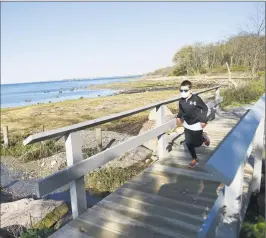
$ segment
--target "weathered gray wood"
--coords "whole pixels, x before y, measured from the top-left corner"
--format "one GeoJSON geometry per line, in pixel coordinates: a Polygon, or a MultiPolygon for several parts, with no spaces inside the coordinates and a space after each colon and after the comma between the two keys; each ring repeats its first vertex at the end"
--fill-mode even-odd
{"type": "Polygon", "coordinates": [[[221,182],[229,186],[234,179],[240,165],[245,158],[247,150],[253,139],[257,128],[261,119],[265,112],[265,94],[264,94],[253,107],[241,121],[237,125],[231,132],[226,139],[221,143],[219,147],[205,165],[204,168],[215,175],[221,182]]]}
{"type": "Polygon", "coordinates": [[[99,152],[103,151],[102,150],[102,133],[101,128],[96,128],[96,139],[98,153],[99,152]]]}
{"type": "Polygon", "coordinates": [[[103,165],[109,161],[120,156],[121,155],[141,145],[145,142],[159,135],[164,133],[169,130],[175,126],[176,120],[174,119],[162,125],[138,136],[132,138],[127,141],[108,149],[97,154],[87,159],[80,161],[75,164],[57,172],[43,179],[38,182],[38,196],[41,197],[51,192],[64,185],[68,184],[68,183],[77,179],[89,172],[103,165]]]}
{"type": "Polygon", "coordinates": [[[68,224],[65,225],[50,236],[48,237],[51,238],[56,238],[60,237],[65,238],[95,238],[93,237],[88,235],[80,231],[80,227],[74,227],[68,224]]]}
{"type": "MultiPolygon", "coordinates": [[[[164,134],[158,136],[158,143],[157,147],[158,155],[159,159],[161,159],[166,156],[167,152],[166,147],[165,137],[164,134]]],[[[157,127],[161,126],[164,122],[164,105],[161,105],[156,107],[156,125],[157,127]]]]}
{"type": "Polygon", "coordinates": [[[265,123],[265,118],[263,117],[260,122],[259,126],[258,126],[256,134],[253,142],[254,150],[254,165],[253,176],[252,187],[251,192],[254,192],[259,193],[260,191],[261,180],[262,160],[262,155],[264,147],[263,142],[264,131],[265,123]]]}
{"type": "Polygon", "coordinates": [[[218,181],[212,174],[204,172],[194,171],[192,170],[188,171],[187,169],[175,168],[174,168],[170,166],[161,165],[156,163],[156,164],[151,165],[145,172],[153,172],[158,171],[170,174],[184,175],[185,176],[191,177],[196,179],[200,179],[213,181],[218,182],[218,181]]]}
{"type": "Polygon", "coordinates": [[[203,206],[198,205],[191,203],[186,200],[171,199],[166,197],[161,196],[145,192],[141,192],[141,191],[123,187],[117,190],[116,190],[115,194],[123,197],[127,197],[129,199],[137,200],[142,202],[145,203],[151,203],[156,206],[161,206],[167,209],[176,210],[182,212],[186,212],[196,217],[202,217],[202,216],[206,210],[207,209],[203,206]]]}
{"type": "Polygon", "coordinates": [[[9,145],[8,130],[8,126],[3,126],[3,130],[4,144],[5,147],[8,147],[9,145]]]}
{"type": "MultiPolygon", "coordinates": [[[[87,210],[87,204],[85,188],[84,176],[83,176],[76,178],[75,181],[71,181],[70,184],[70,195],[71,201],[72,215],[74,219],[87,210]]],[[[75,165],[75,164],[83,161],[81,137],[80,132],[74,132],[76,133],[72,133],[65,137],[65,143],[66,151],[67,163],[68,167],[75,165]]]]}
{"type": "MultiPolygon", "coordinates": [[[[102,223],[104,228],[109,229],[114,229],[119,232],[123,233],[129,237],[161,237],[161,238],[165,237],[170,238],[170,237],[179,238],[185,238],[185,235],[180,234],[180,230],[173,225],[170,227],[173,229],[169,229],[170,225],[164,227],[165,223],[162,222],[158,224],[158,219],[157,224],[153,222],[142,216],[136,217],[138,219],[135,219],[129,216],[124,215],[114,210],[110,209],[103,208],[97,205],[92,207],[89,211],[83,214],[80,219],[87,220],[91,220],[98,217],[98,222],[102,223]]],[[[155,222],[157,220],[154,218],[155,222]]]]}
{"type": "MultiPolygon", "coordinates": [[[[91,120],[65,127],[52,130],[42,133],[35,134],[30,136],[23,141],[24,146],[25,145],[35,143],[41,141],[50,139],[58,137],[62,137],[67,134],[85,129],[96,126],[119,119],[136,114],[140,112],[148,110],[165,104],[169,104],[179,100],[180,98],[181,97],[177,97],[175,98],[174,98],[151,104],[135,109],[130,110],[115,114],[91,120]]],[[[221,86],[216,86],[211,88],[195,92],[195,94],[199,94],[211,91],[216,89],[220,87],[221,86]]]]}

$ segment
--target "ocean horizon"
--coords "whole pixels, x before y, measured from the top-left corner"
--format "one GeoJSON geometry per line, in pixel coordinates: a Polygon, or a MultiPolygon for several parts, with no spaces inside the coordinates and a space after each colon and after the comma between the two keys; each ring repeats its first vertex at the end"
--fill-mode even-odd
{"type": "Polygon", "coordinates": [[[119,82],[135,80],[143,75],[135,75],[133,76],[121,76],[103,77],[83,79],[67,79],[52,81],[30,82],[19,83],[5,84],[1,84],[1,108],[9,108],[44,103],[50,103],[63,101],[68,100],[73,100],[82,98],[92,98],[104,96],[112,95],[118,92],[117,90],[107,89],[89,89],[88,87],[91,85],[98,85],[119,82]]]}

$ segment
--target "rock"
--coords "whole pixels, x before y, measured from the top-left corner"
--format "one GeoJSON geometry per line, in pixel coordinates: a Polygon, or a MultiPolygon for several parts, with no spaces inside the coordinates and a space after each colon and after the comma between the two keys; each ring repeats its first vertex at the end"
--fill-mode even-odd
{"type": "Polygon", "coordinates": [[[28,229],[32,227],[41,229],[42,228],[49,228],[53,225],[63,216],[68,212],[68,208],[67,204],[63,201],[45,200],[41,199],[39,200],[35,200],[31,198],[26,198],[13,202],[5,203],[1,204],[1,228],[2,228],[14,225],[19,225],[24,227],[28,229]]]}
{"type": "Polygon", "coordinates": [[[45,166],[45,165],[44,161],[41,165],[41,167],[45,166]]]}
{"type": "Polygon", "coordinates": [[[71,221],[72,219],[72,215],[70,214],[68,214],[66,215],[59,220],[54,226],[54,229],[57,230],[63,226],[67,223],[71,221]]]}
{"type": "Polygon", "coordinates": [[[51,162],[51,166],[53,166],[57,163],[56,160],[54,160],[51,162]]]}
{"type": "Polygon", "coordinates": [[[151,159],[147,159],[146,158],[145,163],[148,164],[153,161],[151,159]]]}
{"type": "Polygon", "coordinates": [[[26,232],[27,229],[25,227],[18,225],[13,225],[11,226],[10,226],[3,228],[0,229],[0,238],[5,237],[20,237],[22,233],[22,232],[26,232]]]}
{"type": "MultiPolygon", "coordinates": [[[[150,113],[148,117],[149,121],[150,120],[156,121],[156,108],[154,108],[150,113]]],[[[163,105],[164,109],[164,115],[167,116],[174,116],[174,115],[169,108],[165,105],[163,105]]]]}
{"type": "Polygon", "coordinates": [[[11,233],[4,229],[0,228],[0,238],[16,238],[16,236],[15,236],[11,233]]]}

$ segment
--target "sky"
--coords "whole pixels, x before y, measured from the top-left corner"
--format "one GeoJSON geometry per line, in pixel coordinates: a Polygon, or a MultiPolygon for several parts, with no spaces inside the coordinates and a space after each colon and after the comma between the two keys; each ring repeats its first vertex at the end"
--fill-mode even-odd
{"type": "Polygon", "coordinates": [[[144,74],[162,67],[171,66],[173,56],[180,47],[197,42],[207,43],[220,41],[231,35],[236,34],[242,26],[246,23],[250,13],[256,12],[256,7],[265,3],[259,2],[1,2],[1,84],[12,83],[33,82],[79,78],[101,77],[144,74]]]}

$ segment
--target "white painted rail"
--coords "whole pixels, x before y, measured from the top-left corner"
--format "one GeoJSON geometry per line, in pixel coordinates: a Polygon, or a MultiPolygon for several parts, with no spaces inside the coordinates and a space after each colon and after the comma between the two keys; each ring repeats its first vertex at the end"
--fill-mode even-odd
{"type": "Polygon", "coordinates": [[[252,177],[252,181],[249,187],[248,198],[251,192],[258,192],[260,187],[261,180],[262,158],[264,136],[265,120],[265,94],[260,98],[257,102],[242,118],[226,137],[224,141],[220,144],[212,156],[205,165],[205,169],[214,175],[216,179],[225,185],[215,204],[209,214],[198,235],[198,238],[213,237],[222,237],[233,238],[238,237],[243,219],[246,209],[249,198],[243,202],[244,167],[253,150],[254,156],[254,165],[252,177]]]}
{"type": "MultiPolygon", "coordinates": [[[[52,130],[32,135],[27,138],[22,143],[26,145],[50,139],[61,137],[65,137],[65,142],[67,157],[67,165],[68,167],[42,179],[38,183],[38,189],[37,194],[39,198],[69,183],[70,183],[70,193],[73,218],[77,217],[81,214],[86,211],[87,207],[84,182],[84,175],[115,158],[127,152],[156,137],[158,137],[158,150],[159,158],[165,156],[167,152],[164,138],[164,134],[176,125],[176,120],[174,119],[165,123],[163,122],[164,115],[164,111],[162,106],[180,100],[180,97],[176,97],[171,99],[147,105],[139,108],[92,120],[57,129],[52,130]],[[103,151],[86,159],[82,158],[80,135],[79,131],[129,116],[154,108],[156,108],[157,118],[156,128],[130,139],[129,140],[118,145],[103,151]]],[[[197,95],[203,93],[216,90],[215,97],[215,102],[220,103],[220,86],[210,88],[196,92],[197,95]]]]}

